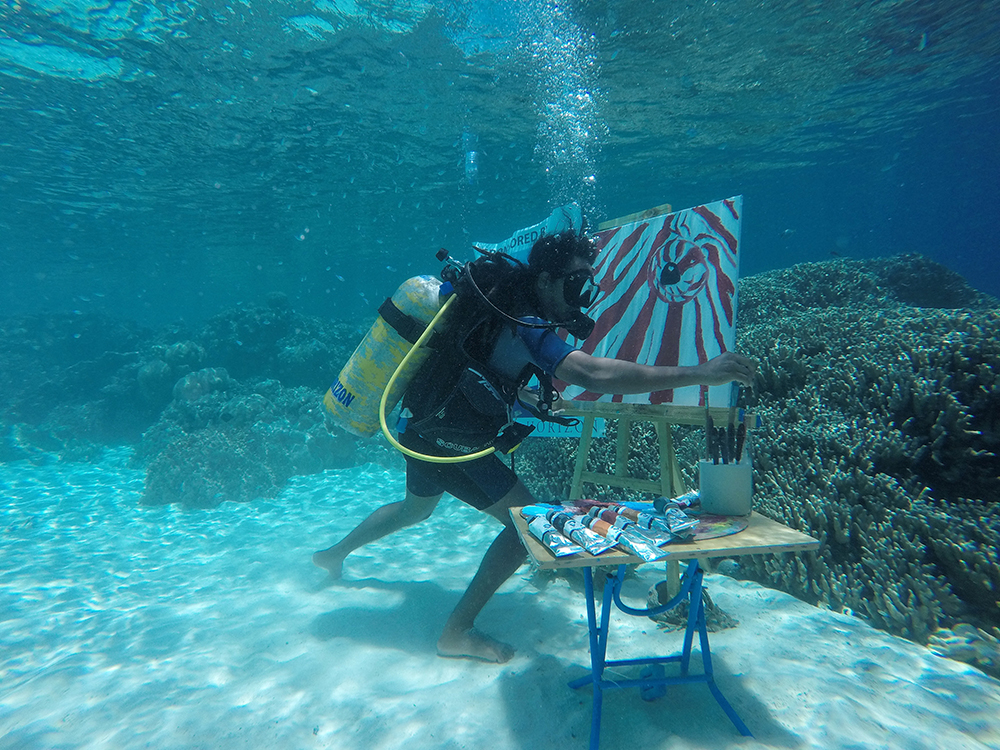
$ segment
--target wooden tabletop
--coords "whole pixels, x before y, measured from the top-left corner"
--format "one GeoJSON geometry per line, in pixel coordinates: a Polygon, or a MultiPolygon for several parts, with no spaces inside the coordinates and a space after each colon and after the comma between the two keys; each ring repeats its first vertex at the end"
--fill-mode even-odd
{"type": "MultiPolygon", "coordinates": [[[[819,540],[754,512],[750,516],[748,528],[728,536],[688,543],[671,543],[662,549],[670,554],[657,562],[754,554],[809,551],[819,549],[819,540]]],[[[643,563],[643,559],[614,548],[596,557],[584,551],[572,556],[557,558],[528,531],[527,524],[518,507],[510,510],[516,529],[529,555],[541,569],[554,569],[643,563]]]]}

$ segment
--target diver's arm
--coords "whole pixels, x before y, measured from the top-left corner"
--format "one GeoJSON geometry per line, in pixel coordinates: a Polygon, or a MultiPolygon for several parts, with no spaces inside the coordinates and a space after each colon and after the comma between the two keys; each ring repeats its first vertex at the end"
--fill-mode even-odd
{"type": "Polygon", "coordinates": [[[700,365],[683,367],[649,366],[621,360],[591,356],[579,350],[575,350],[567,355],[556,368],[555,375],[558,379],[583,387],[596,393],[636,394],[696,385],[721,385],[734,381],[747,385],[752,384],[756,369],[755,361],[732,352],[726,352],[700,365]]]}

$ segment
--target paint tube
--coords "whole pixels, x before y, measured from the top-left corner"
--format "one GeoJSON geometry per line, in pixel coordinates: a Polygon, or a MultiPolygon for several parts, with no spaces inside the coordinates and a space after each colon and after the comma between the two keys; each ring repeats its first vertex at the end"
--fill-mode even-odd
{"type": "Polygon", "coordinates": [[[588,512],[586,516],[605,522],[611,526],[616,528],[623,529],[631,523],[628,519],[620,515],[610,508],[603,508],[595,507],[588,512]]]}
{"type": "Polygon", "coordinates": [[[552,552],[556,558],[572,555],[582,551],[581,547],[565,537],[557,531],[547,519],[541,516],[536,516],[528,524],[529,532],[552,552]]]}
{"type": "Polygon", "coordinates": [[[607,507],[598,507],[594,506],[588,511],[586,515],[606,522],[611,525],[615,524],[618,518],[618,514],[614,511],[607,507]]]}
{"type": "Polygon", "coordinates": [[[551,511],[545,516],[558,531],[584,547],[587,551],[596,556],[614,547],[615,544],[583,525],[578,518],[569,513],[560,511],[551,511]]]}
{"type": "Polygon", "coordinates": [[[614,512],[607,508],[597,507],[593,507],[588,511],[587,515],[604,521],[612,525],[614,525],[617,516],[614,512]]]}
{"type": "Polygon", "coordinates": [[[609,540],[613,540],[618,546],[648,562],[652,562],[666,556],[667,553],[662,551],[650,542],[635,538],[625,532],[626,530],[613,526],[597,517],[588,515],[581,519],[590,529],[604,536],[609,540]]]}
{"type": "Polygon", "coordinates": [[[632,532],[645,538],[658,547],[668,544],[678,539],[678,537],[670,532],[655,528],[643,528],[636,523],[632,523],[627,530],[632,532]]]}
{"type": "Polygon", "coordinates": [[[525,506],[520,509],[520,513],[522,517],[529,520],[534,517],[541,515],[543,516],[553,510],[558,511],[563,507],[559,505],[540,503],[536,503],[531,505],[525,506]]]}
{"type": "Polygon", "coordinates": [[[616,516],[612,525],[622,529],[631,534],[634,538],[643,539],[657,546],[661,546],[673,541],[674,537],[670,532],[666,532],[651,528],[642,528],[636,522],[621,514],[616,514],[612,511],[606,511],[602,515],[602,519],[611,522],[608,516],[612,515],[616,516]]]}
{"type": "Polygon", "coordinates": [[[676,508],[669,508],[665,511],[664,515],[669,526],[671,533],[678,536],[690,536],[694,534],[694,529],[699,524],[699,519],[688,515],[682,511],[676,508]]]}
{"type": "Polygon", "coordinates": [[[639,527],[646,530],[657,530],[669,533],[671,529],[665,518],[653,515],[649,513],[625,506],[615,506],[614,509],[619,515],[623,515],[631,520],[639,527]]]}
{"type": "Polygon", "coordinates": [[[665,513],[666,509],[672,507],[683,510],[700,505],[700,499],[698,491],[691,491],[677,497],[669,499],[665,497],[656,498],[653,503],[655,510],[661,513],[665,513]]]}
{"type": "Polygon", "coordinates": [[[650,543],[656,546],[661,546],[674,540],[674,536],[668,532],[659,531],[655,529],[646,529],[638,527],[636,523],[625,514],[616,512],[619,506],[614,509],[593,509],[589,514],[614,526],[630,532],[633,538],[650,543]]]}
{"type": "Polygon", "coordinates": [[[583,524],[596,533],[617,544],[617,542],[622,533],[621,529],[616,528],[594,516],[587,514],[580,519],[583,524]]]}
{"type": "Polygon", "coordinates": [[[622,529],[622,534],[617,543],[632,553],[647,562],[652,562],[666,556],[668,553],[663,551],[654,543],[639,535],[637,530],[631,530],[636,527],[630,527],[626,529],[622,529]]]}

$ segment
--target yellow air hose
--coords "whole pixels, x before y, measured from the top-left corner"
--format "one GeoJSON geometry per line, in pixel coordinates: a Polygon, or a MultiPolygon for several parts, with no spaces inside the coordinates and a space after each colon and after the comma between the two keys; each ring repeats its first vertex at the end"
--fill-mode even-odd
{"type": "Polygon", "coordinates": [[[386,407],[389,395],[397,377],[407,364],[416,351],[422,346],[429,337],[434,327],[447,310],[456,297],[452,296],[446,302],[426,327],[424,331],[400,363],[389,380],[382,394],[379,410],[379,419],[382,432],[391,445],[403,454],[422,461],[443,464],[459,463],[473,460],[490,455],[497,450],[493,447],[487,448],[470,454],[451,457],[426,455],[411,450],[400,444],[391,433],[386,422],[386,407]]]}

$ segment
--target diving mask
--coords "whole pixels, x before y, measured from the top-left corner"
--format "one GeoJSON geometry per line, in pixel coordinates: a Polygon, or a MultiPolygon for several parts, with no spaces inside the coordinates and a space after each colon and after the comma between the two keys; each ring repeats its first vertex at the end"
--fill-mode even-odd
{"type": "Polygon", "coordinates": [[[564,277],[563,290],[564,298],[567,304],[575,308],[586,309],[590,307],[596,299],[599,289],[593,278],[591,270],[579,269],[568,274],[564,277]]]}

